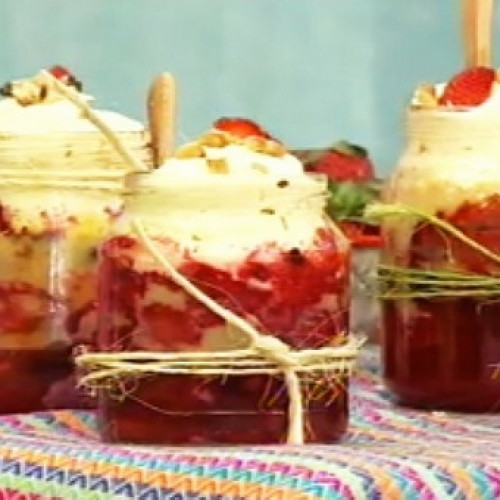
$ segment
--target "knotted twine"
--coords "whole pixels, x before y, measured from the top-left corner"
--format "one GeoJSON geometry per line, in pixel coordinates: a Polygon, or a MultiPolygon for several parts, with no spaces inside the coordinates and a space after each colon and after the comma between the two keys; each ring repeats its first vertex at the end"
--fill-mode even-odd
{"type": "MultiPolygon", "coordinates": [[[[74,363],[85,373],[80,378],[79,384],[93,389],[101,387],[105,381],[117,382],[125,377],[151,374],[226,375],[246,376],[254,374],[283,375],[289,401],[287,443],[292,444],[304,444],[304,403],[299,373],[325,372],[334,373],[340,378],[350,376],[363,339],[349,337],[345,344],[338,346],[327,346],[315,349],[296,350],[276,337],[261,333],[246,320],[222,306],[203,292],[178,271],[156,247],[138,219],[132,219],[132,228],[145,247],[173,281],[186,292],[247,337],[250,346],[244,349],[213,352],[146,352],[142,351],[110,353],[84,353],[77,356],[74,363]]],[[[81,99],[77,92],[55,79],[48,72],[42,72],[43,76],[49,79],[55,88],[71,102],[82,110],[84,115],[98,127],[123,159],[137,170],[147,170],[146,166],[138,164],[113,131],[103,123],[86,102],[81,99]]]]}

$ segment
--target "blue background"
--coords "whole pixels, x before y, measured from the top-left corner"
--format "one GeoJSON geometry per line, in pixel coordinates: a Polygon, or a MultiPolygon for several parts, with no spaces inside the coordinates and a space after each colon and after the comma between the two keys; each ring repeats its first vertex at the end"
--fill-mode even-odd
{"type": "Polygon", "coordinates": [[[99,106],[112,108],[144,120],[146,92],[153,77],[161,71],[173,71],[179,83],[178,141],[193,138],[208,127],[213,119],[221,115],[242,115],[254,118],[293,148],[325,146],[343,137],[369,148],[380,175],[387,175],[401,149],[403,108],[417,82],[446,80],[462,63],[459,0],[33,0],[0,0],[0,78],[6,80],[30,75],[54,63],[66,64],[83,80],[86,90],[97,97],[99,106]]]}

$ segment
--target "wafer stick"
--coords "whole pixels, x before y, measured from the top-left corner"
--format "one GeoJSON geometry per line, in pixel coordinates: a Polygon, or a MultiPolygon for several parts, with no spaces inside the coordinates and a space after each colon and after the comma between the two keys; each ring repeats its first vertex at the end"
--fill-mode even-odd
{"type": "Polygon", "coordinates": [[[465,62],[467,67],[482,66],[492,66],[492,38],[493,24],[494,0],[462,0],[463,4],[463,32],[465,55],[465,62]]]}
{"type": "Polygon", "coordinates": [[[176,112],[176,86],[175,81],[172,75],[168,73],[162,73],[155,78],[150,88],[148,99],[148,116],[151,138],[151,142],[153,153],[154,165],[158,166],[162,164],[166,158],[172,155],[174,147],[176,112]]]}

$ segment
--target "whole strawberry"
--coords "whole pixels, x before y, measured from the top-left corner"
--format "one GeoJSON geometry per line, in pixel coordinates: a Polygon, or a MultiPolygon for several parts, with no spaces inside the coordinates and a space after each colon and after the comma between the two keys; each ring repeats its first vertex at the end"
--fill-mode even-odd
{"type": "Polygon", "coordinates": [[[482,66],[469,68],[454,76],[445,87],[443,93],[439,99],[439,104],[445,106],[471,107],[481,105],[490,97],[496,77],[496,73],[494,69],[482,66]]]}
{"type": "Polygon", "coordinates": [[[360,182],[369,181],[374,179],[374,167],[365,149],[345,141],[341,141],[332,147],[308,168],[311,172],[323,173],[327,175],[330,180],[335,182],[344,181],[360,182]]]}

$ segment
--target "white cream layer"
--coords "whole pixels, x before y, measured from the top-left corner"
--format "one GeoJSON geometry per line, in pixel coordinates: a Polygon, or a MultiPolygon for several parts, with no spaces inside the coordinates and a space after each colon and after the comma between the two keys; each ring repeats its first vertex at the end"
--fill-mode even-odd
{"type": "MultiPolygon", "coordinates": [[[[8,182],[0,186],[0,199],[4,213],[9,223],[18,234],[25,227],[31,236],[43,234],[49,229],[57,230],[74,225],[68,219],[72,217],[79,219],[103,219],[108,225],[110,217],[108,212],[115,213],[119,212],[123,204],[121,197],[120,186],[117,182],[102,186],[98,183],[81,183],[78,187],[61,185],[50,183],[44,187],[34,184],[12,184],[8,182]],[[46,227],[49,221],[50,227],[46,227]]],[[[78,229],[84,232],[95,233],[96,229],[82,226],[78,229]]]]}
{"type": "MultiPolygon", "coordinates": [[[[0,99],[0,133],[32,134],[37,133],[70,132],[97,132],[96,127],[82,115],[81,111],[73,104],[66,100],[22,106],[13,98],[0,99]]],[[[144,130],[144,126],[139,122],[112,111],[95,110],[96,114],[113,130],[119,132],[140,132],[144,130]]]]}
{"type": "Polygon", "coordinates": [[[129,204],[132,215],[139,218],[149,235],[167,235],[198,260],[226,268],[239,263],[258,248],[271,243],[277,244],[279,249],[310,248],[318,228],[325,226],[323,211],[326,198],[326,179],[321,176],[313,177],[304,173],[301,163],[294,156],[273,157],[252,151],[240,145],[232,145],[222,148],[207,148],[206,155],[210,158],[225,158],[228,169],[228,173],[212,173],[205,158],[183,159],[170,159],[157,171],[142,175],[137,183],[139,189],[129,204]]]}
{"type": "Polygon", "coordinates": [[[209,184],[229,184],[255,180],[267,182],[273,179],[305,178],[303,167],[297,158],[290,154],[286,154],[282,156],[273,156],[253,151],[243,145],[232,144],[227,146],[218,148],[204,146],[205,158],[170,158],[161,167],[150,174],[142,181],[142,185],[159,186],[171,186],[174,182],[186,183],[190,186],[209,184]],[[225,160],[227,167],[227,173],[215,173],[210,166],[210,160],[225,160]]]}
{"type": "MultiPolygon", "coordinates": [[[[131,169],[114,149],[107,138],[87,119],[75,105],[66,100],[22,106],[13,98],[0,99],[0,168],[5,175],[10,175],[9,170],[24,170],[38,172],[57,170],[80,173],[88,170],[88,178],[99,176],[102,171],[125,171],[131,169]]],[[[137,159],[149,164],[149,153],[147,147],[148,137],[143,125],[139,122],[115,112],[94,110],[98,117],[112,130],[119,135],[120,139],[137,159]]],[[[83,95],[84,99],[91,100],[89,96],[83,95]]]]}
{"type": "Polygon", "coordinates": [[[408,112],[407,123],[407,147],[388,186],[387,196],[390,201],[404,203],[431,213],[439,211],[451,213],[466,201],[479,202],[496,193],[500,193],[500,113],[483,113],[477,109],[470,111],[414,110],[408,112]]]}

